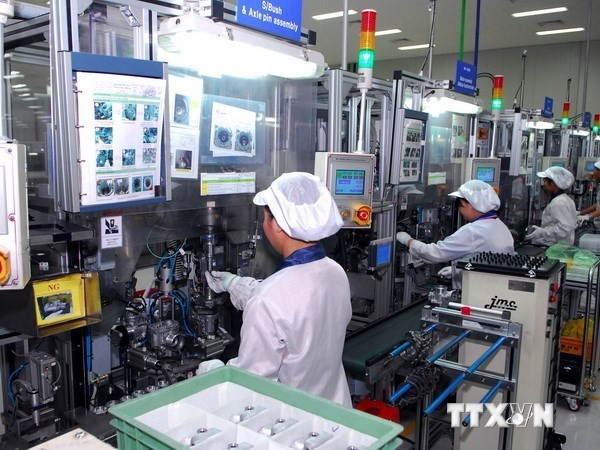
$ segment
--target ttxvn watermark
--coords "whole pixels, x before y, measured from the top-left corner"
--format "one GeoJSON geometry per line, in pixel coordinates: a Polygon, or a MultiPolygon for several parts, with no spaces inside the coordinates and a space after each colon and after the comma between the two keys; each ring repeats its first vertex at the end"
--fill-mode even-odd
{"type": "Polygon", "coordinates": [[[501,403],[497,404],[489,403],[447,403],[447,413],[451,415],[451,426],[454,428],[462,426],[480,427],[480,415],[484,413],[484,410],[490,413],[490,417],[483,426],[486,427],[500,427],[505,428],[510,426],[521,427],[526,427],[530,422],[533,427],[539,428],[544,426],[549,428],[553,428],[554,416],[554,410],[552,402],[543,404],[537,403],[501,403]],[[466,416],[461,423],[461,413],[469,414],[469,420],[465,422],[466,416]]]}

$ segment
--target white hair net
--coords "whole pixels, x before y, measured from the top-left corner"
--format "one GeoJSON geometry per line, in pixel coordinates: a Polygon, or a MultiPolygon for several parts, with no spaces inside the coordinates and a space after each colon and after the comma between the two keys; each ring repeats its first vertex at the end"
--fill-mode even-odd
{"type": "Polygon", "coordinates": [[[594,163],[595,168],[600,169],[600,161],[598,161],[594,163]]]}
{"type": "Polygon", "coordinates": [[[564,190],[568,189],[572,185],[574,181],[574,177],[572,173],[566,169],[561,167],[556,166],[552,166],[542,172],[538,172],[537,176],[541,178],[547,178],[551,180],[556,184],[559,189],[564,190]]]}
{"type": "Polygon", "coordinates": [[[480,180],[470,180],[465,183],[456,191],[449,194],[451,196],[467,200],[472,206],[476,210],[482,213],[486,213],[493,210],[496,210],[500,207],[501,203],[499,198],[493,187],[487,183],[480,180]]]}
{"type": "Polygon", "coordinates": [[[253,201],[256,205],[268,206],[279,225],[290,237],[308,242],[315,241],[328,237],[334,234],[342,227],[343,221],[338,209],[329,191],[319,178],[311,174],[302,172],[291,172],[282,175],[272,182],[270,187],[256,194],[253,201]]]}

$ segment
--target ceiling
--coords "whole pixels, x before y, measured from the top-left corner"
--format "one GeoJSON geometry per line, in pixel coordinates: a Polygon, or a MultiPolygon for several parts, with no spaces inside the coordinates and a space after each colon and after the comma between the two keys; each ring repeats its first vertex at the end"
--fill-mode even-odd
{"type": "MultiPolygon", "coordinates": [[[[590,40],[600,40],[600,0],[481,0],[479,50],[519,47],[583,41],[587,40],[589,9],[591,3],[593,17],[590,40]],[[565,6],[569,10],[565,12],[518,18],[511,17],[511,13],[556,7],[565,6]],[[584,31],[557,35],[539,36],[534,32],[554,29],[584,27],[584,31]]],[[[376,37],[376,60],[383,60],[425,56],[427,49],[400,51],[397,47],[428,43],[431,17],[429,0],[348,0],[349,8],[359,12],[349,17],[347,60],[353,63],[357,58],[361,17],[360,12],[364,9],[375,9],[377,13],[377,30],[400,28],[402,33],[376,37]]],[[[311,16],[343,10],[344,0],[303,0],[303,27],[317,32],[317,44],[315,49],[324,54],[326,62],[331,66],[340,66],[342,59],[342,46],[343,22],[341,18],[316,21],[311,16]]],[[[435,0],[434,54],[459,53],[459,48],[462,0],[435,0]]],[[[466,0],[464,52],[474,51],[477,0],[466,0]]]]}

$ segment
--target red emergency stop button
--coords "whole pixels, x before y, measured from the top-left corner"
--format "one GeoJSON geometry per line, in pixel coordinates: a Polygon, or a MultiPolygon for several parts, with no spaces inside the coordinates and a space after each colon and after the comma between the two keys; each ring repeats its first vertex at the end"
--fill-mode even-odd
{"type": "Polygon", "coordinates": [[[551,295],[549,299],[550,303],[556,303],[557,299],[558,298],[554,295],[551,295]]]}
{"type": "Polygon", "coordinates": [[[359,225],[369,225],[371,222],[371,211],[372,211],[371,207],[367,206],[368,205],[363,205],[356,210],[355,213],[354,221],[359,225]]]}

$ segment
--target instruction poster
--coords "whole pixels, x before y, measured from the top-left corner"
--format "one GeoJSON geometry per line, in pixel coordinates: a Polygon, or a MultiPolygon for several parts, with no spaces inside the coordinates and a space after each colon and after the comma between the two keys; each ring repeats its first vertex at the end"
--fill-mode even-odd
{"type": "Polygon", "coordinates": [[[203,81],[199,78],[185,77],[169,75],[169,93],[171,109],[170,130],[171,174],[172,178],[198,179],[198,175],[200,122],[203,81]]]}
{"type": "Polygon", "coordinates": [[[81,206],[88,206],[117,203],[155,197],[155,186],[160,185],[161,152],[166,84],[166,80],[120,75],[77,72],[77,89],[79,144],[79,159],[81,170],[81,206]]]}
{"type": "Polygon", "coordinates": [[[466,121],[464,116],[453,114],[452,119],[451,151],[450,159],[452,163],[462,163],[463,159],[466,155],[466,128],[465,123],[466,121]]]}
{"type": "Polygon", "coordinates": [[[252,111],[221,103],[214,101],[212,107],[212,134],[210,144],[210,150],[214,157],[253,157],[255,153],[256,113],[252,111]]]}
{"type": "Polygon", "coordinates": [[[413,119],[405,119],[404,123],[402,147],[402,155],[400,175],[400,183],[411,182],[416,182],[420,181],[422,165],[421,166],[422,156],[422,134],[424,125],[424,121],[413,119]]]}

